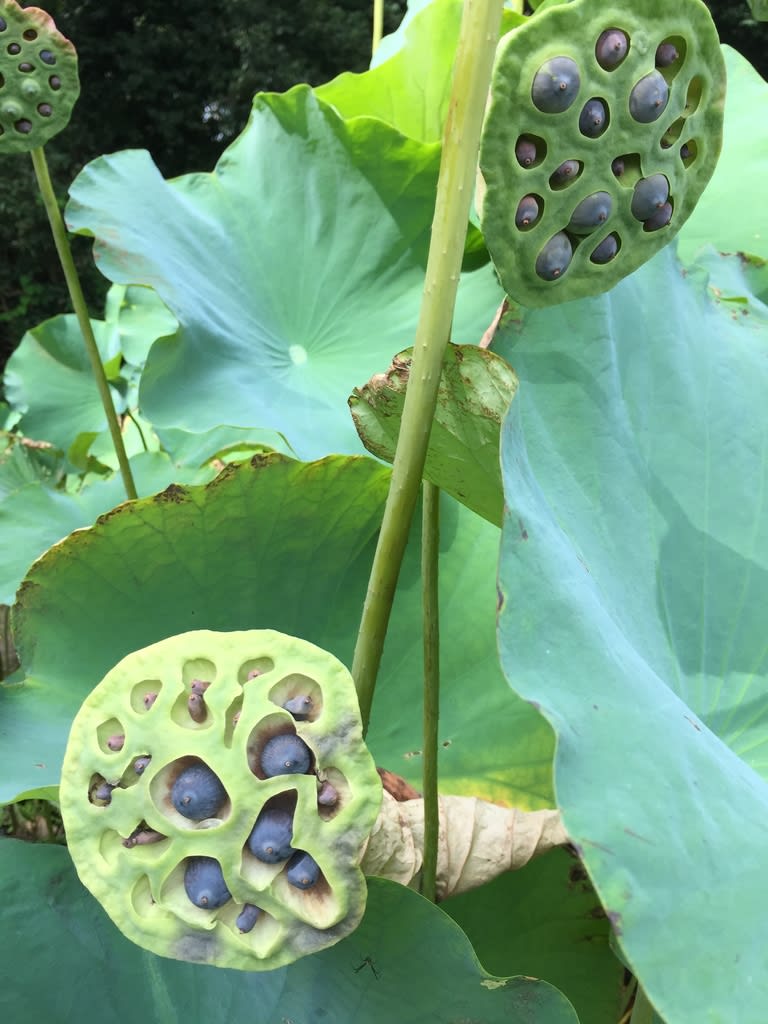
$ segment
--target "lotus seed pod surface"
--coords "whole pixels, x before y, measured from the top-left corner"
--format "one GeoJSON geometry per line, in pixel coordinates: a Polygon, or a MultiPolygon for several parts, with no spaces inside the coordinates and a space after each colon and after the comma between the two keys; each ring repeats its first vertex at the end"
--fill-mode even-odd
{"type": "Polygon", "coordinates": [[[127,656],[93,689],[73,722],[64,763],[60,799],[70,852],[81,880],[100,901],[116,925],[134,942],[162,956],[248,970],[269,970],[336,943],[357,926],[364,911],[366,888],[359,860],[381,803],[381,781],[363,741],[355,687],[347,669],[332,655],[303,640],[267,629],[227,633],[199,631],[172,637],[127,656]],[[198,722],[189,712],[189,697],[200,693],[199,680],[205,680],[205,717],[198,722]]]}

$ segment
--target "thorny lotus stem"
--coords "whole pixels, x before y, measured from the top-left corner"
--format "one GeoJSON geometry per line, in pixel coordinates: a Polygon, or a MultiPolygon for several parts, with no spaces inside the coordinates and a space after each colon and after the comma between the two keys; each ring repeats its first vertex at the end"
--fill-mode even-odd
{"type": "Polygon", "coordinates": [[[435,903],[439,824],[438,785],[438,736],[440,669],[439,660],[439,604],[438,581],[440,489],[432,483],[424,480],[422,514],[422,553],[421,558],[424,668],[423,763],[422,785],[424,804],[424,853],[422,883],[422,895],[435,903]]]}
{"type": "Polygon", "coordinates": [[[500,26],[503,0],[467,0],[464,6],[449,109],[444,130],[442,156],[423,297],[415,340],[412,366],[405,398],[390,487],[368,587],[352,667],[365,731],[368,725],[374,689],[396,586],[421,481],[436,402],[444,349],[449,339],[473,189],[482,124],[500,26]]]}
{"type": "Polygon", "coordinates": [[[372,46],[372,55],[375,55],[377,49],[381,41],[383,33],[383,0],[374,0],[373,7],[373,23],[372,46]]]}
{"type": "Polygon", "coordinates": [[[114,446],[126,493],[129,499],[138,498],[110,391],[93,332],[88,311],[70,248],[67,233],[53,189],[43,146],[30,150],[34,169],[73,307],[79,324],[114,446]]]}

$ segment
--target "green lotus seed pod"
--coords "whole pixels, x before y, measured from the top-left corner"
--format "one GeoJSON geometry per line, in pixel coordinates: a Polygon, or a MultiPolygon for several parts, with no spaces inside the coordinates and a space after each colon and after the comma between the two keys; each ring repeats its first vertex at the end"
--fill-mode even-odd
{"type": "Polygon", "coordinates": [[[610,217],[613,201],[609,193],[601,191],[588,196],[577,205],[567,226],[567,230],[579,235],[588,234],[600,226],[610,217]]]}
{"type": "Polygon", "coordinates": [[[381,781],[363,741],[357,697],[350,673],[335,657],[304,641],[268,629],[230,633],[193,632],[170,638],[128,655],[88,695],[73,723],[63,767],[60,800],[70,853],[79,875],[117,925],[132,941],[162,956],[247,970],[271,970],[334,944],[357,927],[365,907],[365,880],[360,868],[361,855],[381,804],[381,781]],[[262,823],[276,820],[275,810],[283,810],[284,823],[278,860],[270,862],[253,851],[262,823]],[[204,692],[207,716],[202,726],[191,719],[187,701],[199,679],[212,683],[204,692]],[[276,757],[279,774],[269,775],[261,765],[265,754],[276,757]],[[120,750],[109,749],[108,738],[124,735],[120,750]],[[297,850],[307,857],[294,863],[290,878],[287,871],[297,850]],[[152,757],[139,775],[134,769],[150,752],[152,757]],[[285,759],[304,772],[285,772],[285,759]],[[145,707],[146,694],[156,695],[149,711],[145,707]],[[271,741],[289,742],[288,754],[271,741]],[[106,800],[93,796],[102,787],[106,800]]]}
{"type": "Polygon", "coordinates": [[[266,778],[284,774],[306,774],[309,770],[311,763],[311,752],[305,742],[290,732],[272,737],[265,745],[260,758],[261,768],[266,778]]]}
{"type": "Polygon", "coordinates": [[[266,807],[261,812],[249,836],[247,843],[249,849],[255,857],[265,863],[276,863],[289,859],[294,851],[291,845],[293,826],[293,813],[282,807],[266,807]]]}
{"type": "Polygon", "coordinates": [[[574,101],[578,92],[580,83],[579,69],[575,61],[568,57],[555,57],[543,64],[534,77],[531,94],[534,105],[541,111],[549,114],[562,112],[568,109],[574,101]]]}
{"type": "Polygon", "coordinates": [[[638,181],[634,189],[630,207],[632,214],[637,220],[644,221],[651,216],[666,203],[670,191],[668,179],[664,175],[656,174],[638,181]]]}
{"type": "Polygon", "coordinates": [[[534,308],[594,295],[610,289],[666,245],[689,217],[713,172],[721,148],[726,71],[716,30],[703,0],[680,0],[671,9],[665,0],[639,0],[609,8],[592,0],[574,0],[538,6],[536,14],[507,34],[499,43],[482,136],[475,203],[486,244],[501,284],[514,302],[534,308]],[[635,215],[632,209],[635,183],[657,175],[666,178],[674,212],[662,231],[645,224],[655,214],[635,215]],[[609,243],[582,244],[584,229],[571,219],[581,203],[599,192],[611,198],[609,243]],[[538,219],[521,227],[521,203],[528,195],[540,198],[538,219]],[[521,140],[535,140],[536,158],[522,164],[516,151],[521,140]]]}
{"type": "Polygon", "coordinates": [[[72,44],[60,33],[47,13],[35,7],[21,8],[15,0],[0,0],[0,21],[5,26],[0,32],[0,86],[2,93],[0,108],[0,152],[21,152],[40,147],[66,126],[79,93],[77,54],[72,44]]]}
{"type": "Polygon", "coordinates": [[[286,878],[292,886],[304,890],[308,889],[316,885],[319,880],[321,872],[318,864],[306,851],[296,851],[289,862],[286,871],[286,878]]]}

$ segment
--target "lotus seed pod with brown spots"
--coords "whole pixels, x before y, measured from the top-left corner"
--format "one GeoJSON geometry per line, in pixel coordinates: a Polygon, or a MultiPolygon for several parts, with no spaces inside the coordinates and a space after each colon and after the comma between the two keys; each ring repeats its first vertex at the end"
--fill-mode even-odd
{"type": "Polygon", "coordinates": [[[365,906],[366,883],[359,866],[363,848],[380,808],[381,781],[363,740],[357,699],[350,673],[335,657],[305,641],[267,629],[232,633],[192,632],[165,640],[125,657],[88,696],[74,721],[65,758],[60,795],[69,848],[79,875],[127,937],[153,952],[178,959],[249,970],[273,969],[337,942],[357,926],[365,906]],[[187,705],[202,679],[211,684],[203,690],[207,717],[196,723],[187,705]],[[116,751],[107,740],[116,734],[125,737],[116,751]]]}
{"type": "Polygon", "coordinates": [[[534,14],[500,40],[483,130],[475,200],[484,238],[502,286],[516,303],[534,308],[602,293],[615,285],[669,242],[692,212],[714,170],[721,146],[725,87],[725,67],[713,21],[703,0],[682,0],[671,7],[663,0],[635,0],[630,4],[608,6],[588,0],[539,6],[534,14]],[[663,175],[670,189],[661,202],[665,213],[637,215],[632,210],[634,186],[641,180],[663,175]],[[596,194],[606,198],[596,220],[585,219],[585,209],[596,194]],[[539,211],[534,221],[525,211],[525,201],[535,195],[539,211]]]}

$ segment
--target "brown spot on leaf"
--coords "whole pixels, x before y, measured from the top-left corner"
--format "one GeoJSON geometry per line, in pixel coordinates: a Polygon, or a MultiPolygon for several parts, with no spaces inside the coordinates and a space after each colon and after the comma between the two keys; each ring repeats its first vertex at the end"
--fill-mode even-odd
{"type": "Polygon", "coordinates": [[[187,496],[187,489],[177,484],[170,484],[165,490],[154,496],[154,501],[159,503],[164,502],[179,504],[183,502],[187,496]]]}

